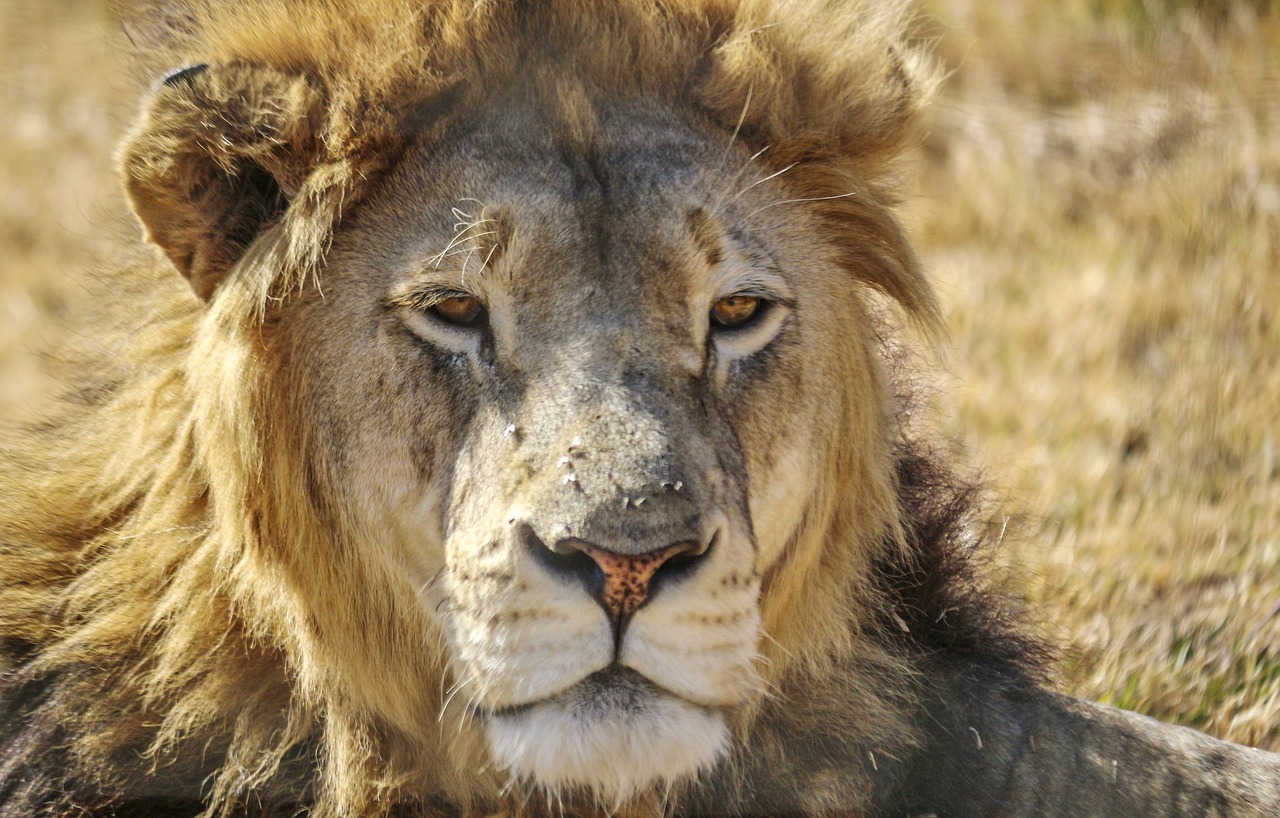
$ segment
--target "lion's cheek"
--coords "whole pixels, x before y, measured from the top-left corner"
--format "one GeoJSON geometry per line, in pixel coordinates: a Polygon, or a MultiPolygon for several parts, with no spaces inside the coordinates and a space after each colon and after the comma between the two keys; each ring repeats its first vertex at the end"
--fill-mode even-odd
{"type": "Polygon", "coordinates": [[[695,572],[660,585],[652,597],[637,611],[627,627],[620,647],[619,664],[636,671],[667,691],[695,703],[714,708],[733,707],[756,695],[759,679],[754,665],[760,633],[759,593],[761,580],[753,570],[754,549],[743,528],[730,524],[708,555],[708,562],[695,572]]]}
{"type": "Polygon", "coordinates": [[[483,710],[522,705],[561,692],[592,673],[606,668],[611,662],[612,642],[605,618],[597,612],[589,616],[558,611],[526,614],[518,610],[503,614],[472,616],[464,614],[457,617],[453,635],[454,657],[463,686],[474,691],[471,696],[476,706],[483,710]]]}
{"type": "Polygon", "coordinates": [[[778,561],[786,547],[792,542],[812,502],[817,472],[814,462],[814,450],[807,433],[773,456],[771,464],[766,468],[752,468],[752,474],[762,476],[754,481],[748,502],[757,544],[756,570],[764,575],[778,561]]]}
{"type": "Polygon", "coordinates": [[[443,491],[433,487],[424,491],[419,486],[411,484],[403,488],[398,484],[393,484],[392,489],[364,506],[369,509],[362,520],[365,532],[361,539],[367,543],[387,541],[392,563],[423,590],[431,590],[431,580],[445,567],[444,540],[442,517],[443,491]]]}
{"type": "Polygon", "coordinates": [[[444,625],[452,649],[455,679],[468,690],[473,703],[484,709],[510,707],[551,696],[610,664],[613,642],[606,616],[597,604],[577,588],[534,570],[522,554],[513,554],[504,549],[465,548],[466,559],[455,556],[443,584],[448,601],[442,610],[444,625]]]}
{"type": "Polygon", "coordinates": [[[634,670],[680,697],[708,707],[734,707],[759,693],[759,679],[755,666],[761,619],[755,599],[744,594],[735,599],[724,599],[725,605],[684,611],[681,606],[656,606],[642,610],[630,627],[621,654],[621,664],[634,670]]]}

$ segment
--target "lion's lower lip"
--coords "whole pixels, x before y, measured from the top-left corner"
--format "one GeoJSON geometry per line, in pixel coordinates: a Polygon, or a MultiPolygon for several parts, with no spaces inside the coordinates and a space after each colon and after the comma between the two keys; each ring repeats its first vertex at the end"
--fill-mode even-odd
{"type": "Polygon", "coordinates": [[[562,691],[530,701],[503,706],[485,711],[484,715],[493,718],[516,717],[544,704],[578,698],[580,704],[593,709],[628,710],[643,700],[656,696],[663,696],[683,701],[696,706],[706,708],[703,704],[691,701],[663,687],[635,670],[619,666],[612,666],[588,675],[562,691]]]}
{"type": "Polygon", "coordinates": [[[486,719],[484,728],[492,760],[513,778],[553,791],[586,788],[620,803],[630,795],[670,782],[687,780],[712,767],[725,752],[730,740],[727,714],[668,695],[635,671],[605,670],[589,676],[562,693],[531,704],[504,710],[511,715],[486,719]]]}

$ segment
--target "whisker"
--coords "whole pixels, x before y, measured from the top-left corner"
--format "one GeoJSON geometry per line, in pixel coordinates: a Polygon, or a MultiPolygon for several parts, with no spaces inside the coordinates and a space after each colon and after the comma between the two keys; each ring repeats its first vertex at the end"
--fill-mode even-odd
{"type": "Polygon", "coordinates": [[[780,176],[794,168],[799,163],[792,163],[775,172],[756,181],[741,190],[730,199],[726,204],[732,203],[756,186],[780,176]]]}
{"type": "Polygon", "coordinates": [[[478,711],[478,696],[471,696],[468,700],[462,716],[459,722],[459,734],[473,727],[478,711]]]}
{"type": "Polygon", "coordinates": [[[454,684],[450,686],[447,692],[449,696],[453,696],[463,687],[477,677],[472,673],[464,677],[456,680],[454,684]]]}
{"type": "Polygon", "coordinates": [[[748,87],[745,101],[734,129],[717,166],[717,170],[723,169],[725,164],[745,122],[746,116],[753,97],[754,86],[753,84],[748,87]]]}
{"type": "Polygon", "coordinates": [[[759,213],[777,206],[795,203],[800,203],[839,199],[846,198],[858,195],[858,191],[853,191],[847,193],[828,196],[790,199],[778,201],[761,207],[746,216],[746,218],[750,219],[759,213]]]}
{"type": "MultiPolygon", "coordinates": [[[[445,701],[442,703],[438,720],[442,722],[445,714],[449,709],[454,699],[461,690],[466,686],[477,680],[477,676],[473,672],[456,682],[447,694],[445,701]]],[[[474,697],[469,697],[469,701],[474,702],[474,697]]],[[[478,690],[475,695],[479,695],[478,690]]]]}
{"type": "Polygon", "coordinates": [[[474,242],[467,251],[466,257],[464,259],[461,264],[460,282],[465,285],[468,265],[469,265],[476,252],[476,248],[474,242]]]}
{"type": "Polygon", "coordinates": [[[492,231],[470,236],[466,235],[471,231],[488,224],[493,220],[484,219],[466,224],[460,223],[454,225],[458,231],[441,252],[435,256],[428,259],[437,269],[440,262],[445,258],[447,253],[461,242],[480,238],[486,235],[491,235],[497,231],[492,231]]]}
{"type": "Polygon", "coordinates": [[[762,628],[760,632],[763,637],[777,647],[781,651],[789,657],[794,658],[794,654],[768,632],[762,628]]]}
{"type": "Polygon", "coordinates": [[[430,578],[419,587],[418,594],[421,595],[425,593],[434,586],[441,581],[448,572],[448,566],[441,568],[430,578]]]}
{"type": "Polygon", "coordinates": [[[731,200],[727,191],[735,187],[746,171],[753,166],[756,161],[765,153],[769,150],[771,146],[766,145],[743,162],[739,168],[730,179],[726,180],[726,184],[724,185],[725,193],[720,199],[711,206],[711,212],[717,212],[731,200]]]}
{"type": "MultiPolygon", "coordinates": [[[[474,248],[469,246],[450,249],[453,245],[449,246],[428,260],[433,262],[437,265],[445,259],[463,253],[473,252],[474,248]]],[[[479,234],[467,238],[468,241],[478,239],[484,236],[493,234],[496,230],[479,234]]]]}
{"type": "Polygon", "coordinates": [[[486,257],[481,266],[481,271],[487,269],[489,264],[493,257],[497,252],[499,248],[498,244],[494,244],[490,249],[486,257]]]}

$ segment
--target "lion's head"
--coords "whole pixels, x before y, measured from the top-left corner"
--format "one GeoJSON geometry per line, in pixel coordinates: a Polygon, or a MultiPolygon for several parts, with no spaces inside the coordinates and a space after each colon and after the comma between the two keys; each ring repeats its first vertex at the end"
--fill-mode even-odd
{"type": "MultiPolygon", "coordinates": [[[[170,466],[130,509],[150,514],[101,553],[145,566],[154,603],[136,672],[163,746],[209,728],[250,784],[269,776],[300,734],[318,734],[330,797],[352,803],[401,786],[477,799],[509,782],[617,802],[697,778],[742,745],[762,704],[791,678],[854,654],[866,669],[860,726],[875,735],[900,692],[881,689],[894,657],[859,635],[880,615],[871,568],[903,543],[894,450],[900,430],[878,350],[881,301],[896,301],[927,324],[934,304],[896,220],[893,167],[931,80],[905,43],[894,4],[400,2],[383,0],[339,13],[329,3],[202,3],[175,18],[162,38],[186,67],[159,83],[122,156],[129,195],[147,231],[203,302],[178,319],[170,466]],[[227,693],[212,692],[210,648],[236,640],[281,693],[255,693],[254,729],[237,721],[227,693]],[[187,543],[140,555],[166,519],[187,543]]],[[[99,611],[117,604],[100,586],[80,585],[99,611]]]]}
{"type": "MultiPolygon", "coordinates": [[[[419,630],[424,647],[445,635],[450,703],[475,716],[499,765],[542,785],[586,784],[611,796],[686,777],[720,758],[733,715],[761,695],[767,661],[784,662],[765,634],[793,655],[826,646],[827,628],[795,618],[842,621],[820,590],[823,571],[847,571],[884,537],[894,506],[889,410],[871,344],[868,313],[842,259],[820,243],[821,219],[784,203],[800,195],[770,181],[747,145],[705,122],[644,101],[589,93],[547,100],[519,85],[451,125],[448,144],[412,143],[370,197],[344,218],[326,255],[320,286],[291,297],[271,323],[263,373],[289,449],[287,472],[314,474],[316,510],[356,564],[341,575],[370,578],[331,592],[299,564],[305,599],[388,599],[390,618],[419,630]],[[590,133],[566,137],[569,116],[590,133]],[[788,594],[807,593],[803,611],[788,594]]],[[[418,673],[386,679],[396,657],[371,656],[341,672],[373,676],[368,706],[379,707],[386,683],[412,692],[424,684],[418,673]]],[[[314,546],[287,559],[315,560],[314,546]]]]}

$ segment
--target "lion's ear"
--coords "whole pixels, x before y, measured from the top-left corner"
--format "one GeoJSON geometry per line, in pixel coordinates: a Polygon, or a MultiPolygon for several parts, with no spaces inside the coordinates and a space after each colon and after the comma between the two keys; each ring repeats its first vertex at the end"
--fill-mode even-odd
{"type": "Polygon", "coordinates": [[[209,299],[228,272],[255,239],[282,215],[317,162],[320,97],[305,79],[261,67],[196,65],[176,71],[165,78],[149,101],[141,123],[124,145],[122,167],[128,197],[150,240],[163,249],[201,298],[209,299]]]}

